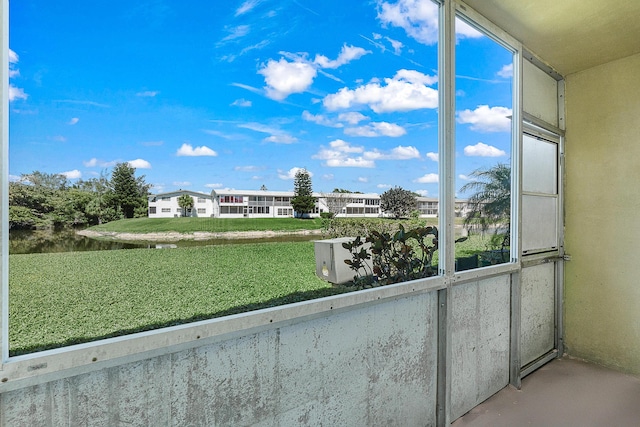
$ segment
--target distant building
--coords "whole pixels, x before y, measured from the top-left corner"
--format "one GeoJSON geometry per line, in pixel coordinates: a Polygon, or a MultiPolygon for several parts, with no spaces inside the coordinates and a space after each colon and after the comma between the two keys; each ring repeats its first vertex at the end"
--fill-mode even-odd
{"type": "Polygon", "coordinates": [[[148,214],[150,218],[158,218],[179,217],[183,216],[183,210],[178,203],[178,198],[186,193],[194,199],[193,208],[188,209],[185,216],[192,217],[212,217],[214,212],[213,202],[210,194],[197,192],[186,190],[176,190],[178,191],[157,194],[148,196],[148,214]]]}
{"type": "MultiPolygon", "coordinates": [[[[279,218],[294,217],[295,213],[291,204],[291,200],[294,196],[294,191],[242,190],[213,190],[210,194],[184,190],[179,190],[172,192],[149,195],[149,218],[180,217],[183,213],[178,203],[178,198],[184,194],[190,195],[194,200],[194,207],[187,212],[185,216],[196,217],[237,218],[279,218]]],[[[379,217],[384,216],[380,209],[380,195],[375,193],[312,193],[316,200],[315,209],[308,216],[319,217],[322,212],[332,212],[338,217],[379,217]]],[[[437,198],[417,197],[417,207],[421,217],[438,217],[439,204],[437,198]]],[[[461,216],[467,212],[466,200],[455,200],[456,215],[461,216]]]]}

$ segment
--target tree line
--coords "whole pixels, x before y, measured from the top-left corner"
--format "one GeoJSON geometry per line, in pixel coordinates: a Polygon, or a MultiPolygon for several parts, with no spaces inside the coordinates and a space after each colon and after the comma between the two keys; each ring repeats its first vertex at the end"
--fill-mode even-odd
{"type": "Polygon", "coordinates": [[[135,177],[135,169],[126,163],[118,163],[110,173],[102,172],[99,177],[77,181],[71,184],[65,176],[60,174],[51,174],[35,171],[29,174],[23,174],[18,181],[9,183],[9,229],[60,228],[71,227],[80,227],[100,224],[120,219],[147,216],[148,197],[151,185],[146,183],[144,176],[135,177]]]}

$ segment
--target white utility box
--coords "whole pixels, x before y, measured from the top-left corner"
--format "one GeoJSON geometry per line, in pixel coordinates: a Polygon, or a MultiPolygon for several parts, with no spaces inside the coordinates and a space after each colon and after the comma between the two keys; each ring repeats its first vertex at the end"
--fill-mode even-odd
{"type": "MultiPolygon", "coordinates": [[[[351,242],[356,239],[353,237],[343,237],[339,238],[314,241],[314,245],[316,265],[316,272],[317,276],[333,284],[342,284],[353,280],[356,272],[349,267],[344,260],[353,258],[350,252],[341,245],[346,242],[351,242]]],[[[370,260],[366,260],[367,268],[367,273],[371,273],[371,264],[370,260]]],[[[370,247],[370,243],[364,243],[363,247],[368,251],[370,247]]],[[[366,273],[360,270],[361,275],[366,273]]]]}

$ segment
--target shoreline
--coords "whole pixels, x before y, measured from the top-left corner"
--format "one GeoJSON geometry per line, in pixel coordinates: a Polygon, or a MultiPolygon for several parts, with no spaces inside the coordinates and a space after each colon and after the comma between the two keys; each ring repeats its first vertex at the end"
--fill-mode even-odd
{"type": "Polygon", "coordinates": [[[323,231],[319,229],[317,230],[274,231],[241,231],[219,232],[197,232],[189,233],[167,232],[138,233],[122,232],[112,232],[88,230],[81,230],[76,232],[76,234],[90,238],[110,240],[127,241],[157,241],[170,242],[184,240],[203,240],[224,239],[228,240],[270,238],[291,235],[296,235],[300,236],[309,235],[320,235],[323,231]]]}

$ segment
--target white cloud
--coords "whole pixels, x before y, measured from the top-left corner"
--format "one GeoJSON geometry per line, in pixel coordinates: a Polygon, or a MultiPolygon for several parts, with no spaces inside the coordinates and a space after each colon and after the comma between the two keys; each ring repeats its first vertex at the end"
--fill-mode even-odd
{"type": "Polygon", "coordinates": [[[28,96],[24,91],[23,89],[15,87],[16,86],[10,85],[9,86],[9,100],[10,102],[15,100],[22,99],[27,100],[28,96]]]}
{"type": "Polygon", "coordinates": [[[439,179],[438,174],[433,173],[429,173],[422,176],[414,180],[413,182],[420,183],[438,183],[439,179]]]}
{"type": "Polygon", "coordinates": [[[68,179],[76,179],[81,178],[82,174],[79,170],[75,169],[73,170],[59,173],[64,176],[68,179]]]}
{"type": "Polygon", "coordinates": [[[314,175],[309,171],[303,168],[298,167],[294,167],[287,171],[283,171],[279,169],[278,170],[278,176],[280,179],[287,180],[291,180],[295,179],[295,176],[298,171],[301,171],[306,170],[310,177],[314,175]]]}
{"type": "Polygon", "coordinates": [[[79,122],[79,118],[75,117],[74,117],[70,119],[68,123],[70,125],[74,125],[78,123],[79,122]]]}
{"type": "Polygon", "coordinates": [[[233,106],[244,107],[250,107],[252,106],[252,102],[243,98],[235,100],[233,103],[229,104],[233,106]]]}
{"type": "MultiPolygon", "coordinates": [[[[437,43],[438,39],[438,7],[433,1],[427,0],[400,0],[394,4],[383,2],[379,5],[378,18],[384,26],[391,25],[404,29],[407,35],[419,42],[428,45],[433,45],[437,43]]],[[[473,38],[482,37],[483,35],[472,27],[459,19],[456,19],[456,33],[459,38],[473,38]]]]}
{"type": "Polygon", "coordinates": [[[506,152],[495,147],[479,142],[473,146],[469,145],[464,148],[464,154],[467,156],[492,157],[498,157],[505,156],[506,152]]]}
{"type": "Polygon", "coordinates": [[[306,110],[302,114],[302,118],[307,121],[315,123],[319,125],[330,127],[339,128],[344,126],[344,124],[333,121],[326,116],[321,114],[315,115],[306,110]]]}
{"type": "Polygon", "coordinates": [[[255,7],[261,3],[261,0],[247,0],[237,9],[236,10],[235,15],[236,17],[247,13],[254,9],[255,7]]]}
{"type": "Polygon", "coordinates": [[[181,188],[184,187],[188,187],[192,185],[192,183],[188,181],[174,181],[172,184],[173,186],[181,188]]]}
{"type": "Polygon", "coordinates": [[[333,180],[334,178],[334,174],[324,174],[322,177],[323,180],[333,180]]]}
{"type": "Polygon", "coordinates": [[[438,76],[433,76],[427,75],[415,70],[400,69],[394,77],[394,79],[401,80],[416,84],[422,84],[428,86],[435,84],[438,80],[438,76]]]}
{"type": "Polygon", "coordinates": [[[405,29],[406,34],[423,44],[432,45],[438,42],[438,8],[436,4],[429,0],[400,0],[394,4],[383,2],[379,5],[378,18],[385,25],[391,25],[405,29]]]}
{"type": "Polygon", "coordinates": [[[375,187],[382,189],[388,189],[393,187],[392,185],[388,184],[379,184],[375,187]]]}
{"type": "MultiPolygon", "coordinates": [[[[9,48],[9,78],[15,77],[19,75],[19,70],[15,68],[15,64],[19,63],[19,57],[17,53],[9,48]]],[[[11,84],[9,84],[9,90],[8,97],[10,102],[21,99],[25,100],[28,98],[28,94],[26,94],[22,88],[18,88],[11,84]]]]}
{"type": "Polygon", "coordinates": [[[19,57],[17,53],[11,49],[9,49],[9,62],[10,64],[14,64],[19,62],[19,57]]]}
{"type": "Polygon", "coordinates": [[[252,130],[257,132],[270,134],[271,135],[263,139],[263,141],[283,144],[290,144],[298,141],[297,139],[286,132],[274,127],[269,126],[258,123],[252,122],[247,123],[243,123],[238,125],[238,127],[247,129],[252,130]]]}
{"type": "Polygon", "coordinates": [[[377,113],[385,112],[404,111],[426,108],[438,108],[438,91],[425,85],[437,82],[437,77],[426,75],[414,70],[407,70],[403,69],[398,71],[394,77],[384,79],[384,85],[374,79],[367,84],[352,90],[345,87],[341,89],[336,93],[328,95],[323,99],[323,105],[330,110],[345,109],[360,105],[366,105],[377,113]]]}
{"type": "Polygon", "coordinates": [[[358,112],[348,112],[346,113],[340,113],[338,116],[338,120],[349,123],[349,124],[353,125],[357,124],[361,121],[366,120],[368,120],[368,117],[358,112]]]}
{"type": "Polygon", "coordinates": [[[360,154],[364,152],[364,147],[358,146],[353,146],[342,140],[338,139],[331,142],[329,148],[322,147],[318,153],[312,156],[312,158],[323,160],[325,161],[325,166],[332,167],[361,167],[370,168],[375,166],[374,160],[367,160],[360,155],[354,156],[354,154],[360,154]]]}
{"type": "Polygon", "coordinates": [[[455,27],[456,34],[458,38],[480,38],[484,36],[483,34],[473,27],[460,19],[456,18],[455,23],[455,27]]]}
{"type": "Polygon", "coordinates": [[[279,144],[292,144],[298,141],[298,139],[290,135],[283,133],[281,133],[276,135],[272,135],[263,139],[263,141],[268,142],[279,144]]]}
{"type": "Polygon", "coordinates": [[[268,97],[275,100],[282,100],[293,93],[300,93],[306,91],[313,81],[317,74],[316,69],[311,65],[305,62],[295,61],[297,62],[289,62],[282,57],[279,61],[269,60],[257,73],[264,75],[266,85],[265,90],[268,97]]]}
{"type": "Polygon", "coordinates": [[[338,139],[330,142],[330,147],[336,150],[347,153],[360,153],[364,152],[364,147],[360,146],[352,146],[347,142],[343,140],[338,139]]]}
{"type": "Polygon", "coordinates": [[[416,190],[415,192],[421,196],[423,197],[427,197],[429,195],[429,191],[427,190],[416,190]]]}
{"type": "Polygon", "coordinates": [[[328,167],[348,167],[367,168],[371,168],[375,167],[375,161],[365,159],[361,157],[351,158],[353,157],[343,157],[339,158],[328,159],[325,164],[328,167]]]}
{"type": "Polygon", "coordinates": [[[504,65],[497,73],[498,76],[504,78],[509,78],[513,76],[513,63],[509,63],[509,64],[504,65]]]}
{"type": "Polygon", "coordinates": [[[331,142],[328,147],[322,147],[312,158],[326,161],[324,165],[330,167],[350,167],[373,168],[376,160],[404,160],[420,158],[420,153],[415,147],[409,146],[398,146],[389,151],[383,151],[376,149],[366,151],[363,146],[355,146],[339,139],[331,142]]]}
{"type": "Polygon", "coordinates": [[[208,188],[219,189],[224,187],[223,184],[219,183],[209,183],[204,185],[206,186],[204,187],[208,188]]]}
{"type": "Polygon", "coordinates": [[[225,42],[241,38],[247,35],[250,31],[250,25],[239,25],[239,26],[227,28],[225,29],[230,33],[222,39],[222,42],[225,42]]]}
{"type": "Polygon", "coordinates": [[[511,120],[509,117],[513,114],[510,108],[495,106],[497,107],[490,107],[487,105],[479,105],[476,109],[472,111],[468,109],[461,111],[457,113],[457,122],[463,124],[470,124],[471,130],[482,132],[503,132],[510,131],[511,127],[511,120]]]}
{"type": "Polygon", "coordinates": [[[369,178],[367,177],[358,177],[357,180],[358,182],[363,183],[367,183],[369,182],[369,178]]]}
{"type": "Polygon", "coordinates": [[[159,93],[159,91],[144,91],[136,93],[136,96],[143,97],[154,97],[158,95],[159,93]]]}
{"type": "Polygon", "coordinates": [[[152,169],[151,165],[148,161],[141,159],[136,159],[127,162],[130,167],[138,169],[152,169]]]}
{"type": "Polygon", "coordinates": [[[464,174],[459,174],[458,177],[459,178],[466,181],[470,180],[470,177],[464,174]]]}
{"type": "Polygon", "coordinates": [[[439,161],[439,157],[438,153],[432,152],[428,152],[427,154],[426,152],[426,157],[433,161],[437,162],[439,161]]]}
{"type": "Polygon", "coordinates": [[[97,167],[106,168],[114,166],[119,162],[117,160],[108,162],[100,161],[96,158],[92,158],[88,161],[83,161],[83,165],[86,167],[97,167]]]}
{"type": "Polygon", "coordinates": [[[178,150],[176,154],[178,156],[218,156],[217,152],[216,152],[208,147],[204,146],[200,146],[193,148],[189,143],[184,143],[178,150]]]}
{"type": "Polygon", "coordinates": [[[377,149],[372,150],[364,152],[364,157],[368,159],[375,160],[406,160],[411,159],[420,158],[420,154],[418,149],[412,146],[399,146],[394,148],[388,152],[383,152],[377,149]]]}
{"type": "Polygon", "coordinates": [[[343,132],[347,135],[365,137],[377,137],[381,136],[398,137],[406,134],[406,130],[402,127],[398,125],[386,122],[375,122],[363,126],[351,128],[346,128],[343,132]]]}
{"type": "Polygon", "coordinates": [[[236,171],[245,172],[256,172],[264,169],[265,168],[261,166],[257,166],[249,165],[247,166],[238,166],[234,167],[235,172],[236,171]]]}
{"type": "Polygon", "coordinates": [[[401,51],[404,46],[405,45],[401,42],[397,40],[392,39],[388,37],[385,37],[386,40],[391,44],[395,54],[397,55],[401,53],[401,51]]]}
{"type": "Polygon", "coordinates": [[[348,46],[344,44],[336,60],[329,60],[326,56],[318,54],[316,56],[314,62],[316,64],[323,68],[335,69],[352,61],[358,59],[363,56],[371,52],[360,47],[348,46]]]}

